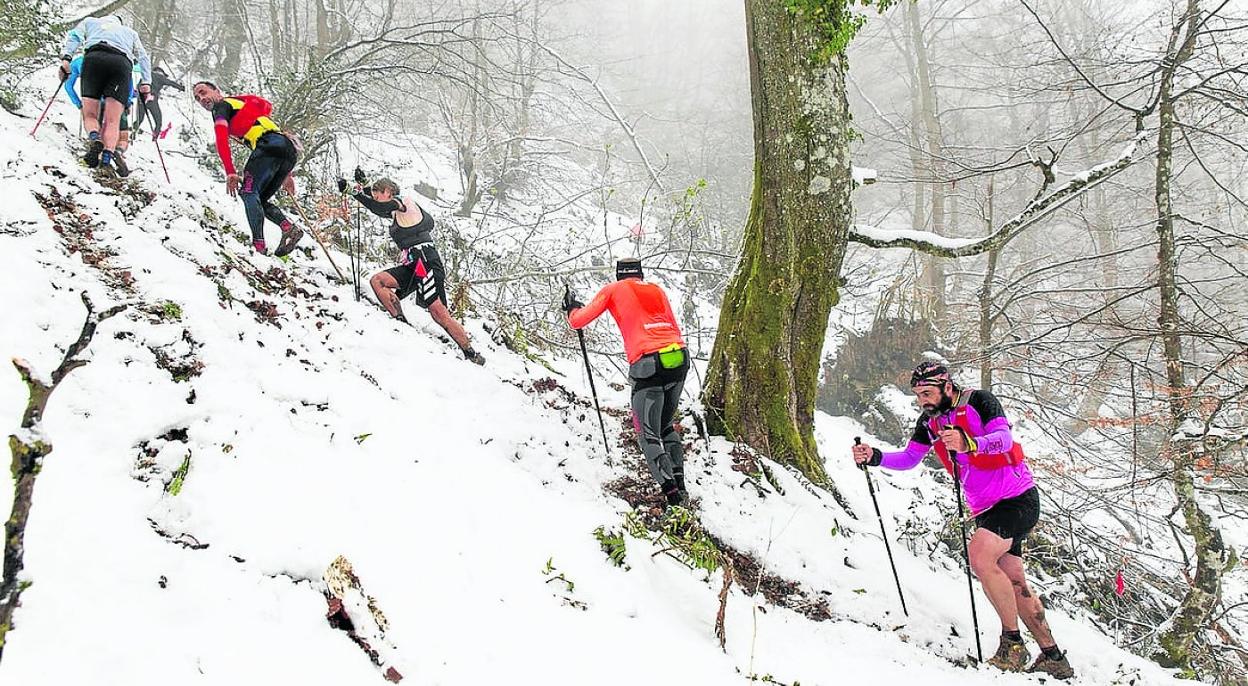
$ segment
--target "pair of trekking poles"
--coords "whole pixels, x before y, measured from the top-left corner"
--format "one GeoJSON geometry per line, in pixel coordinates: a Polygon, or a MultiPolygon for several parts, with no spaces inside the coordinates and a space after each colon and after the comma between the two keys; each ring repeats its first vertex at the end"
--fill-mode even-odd
{"type": "MultiPolygon", "coordinates": [[[[354,237],[352,237],[348,219],[345,233],[349,264],[349,271],[356,301],[359,302],[362,298],[362,286],[361,282],[362,266],[362,226],[360,210],[357,205],[355,212],[356,227],[354,237]]],[[[343,196],[343,205],[344,219],[350,216],[345,195],[343,196]]]]}
{"type": "MultiPolygon", "coordinates": [[[[960,469],[956,460],[952,460],[955,497],[959,510],[959,521],[968,589],[976,648],[977,662],[983,662],[982,651],[976,605],[975,605],[965,528],[965,511],[961,491],[960,469]]],[[[859,465],[866,479],[870,495],[879,522],[882,537],[901,604],[905,616],[909,616],[884,522],[872,480],[867,465],[859,465]]],[[[855,445],[861,444],[861,437],[855,437],[855,445]]]]}
{"type": "MultiPolygon", "coordinates": [[[[49,99],[42,112],[29,134],[33,138],[47,115],[60,92],[62,88],[59,84],[49,99]]],[[[167,169],[159,143],[158,139],[154,134],[153,139],[160,163],[168,184],[172,182],[167,169]]]]}

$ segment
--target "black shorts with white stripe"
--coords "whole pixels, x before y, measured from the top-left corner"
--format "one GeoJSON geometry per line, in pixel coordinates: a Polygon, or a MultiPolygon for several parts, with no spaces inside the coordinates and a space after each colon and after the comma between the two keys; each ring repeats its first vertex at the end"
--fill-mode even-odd
{"type": "Polygon", "coordinates": [[[438,251],[432,243],[426,243],[407,249],[406,263],[386,270],[397,282],[399,286],[397,294],[401,300],[414,293],[420,306],[427,309],[435,300],[440,300],[445,306],[447,302],[444,285],[445,271],[438,251]]]}

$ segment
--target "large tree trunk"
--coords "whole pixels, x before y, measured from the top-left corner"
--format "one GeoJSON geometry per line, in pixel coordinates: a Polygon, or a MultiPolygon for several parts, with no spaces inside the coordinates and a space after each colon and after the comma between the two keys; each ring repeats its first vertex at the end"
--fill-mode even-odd
{"type": "Polygon", "coordinates": [[[219,29],[221,33],[220,43],[222,50],[216,76],[218,82],[227,88],[237,87],[243,47],[249,42],[244,28],[246,13],[243,4],[244,0],[223,0],[220,9],[222,19],[219,29]]]}
{"type": "Polygon", "coordinates": [[[741,261],[725,295],[705,393],[711,426],[718,432],[743,441],[780,462],[793,464],[815,482],[828,482],[812,431],[820,361],[829,314],[837,299],[837,287],[851,219],[849,142],[850,120],[845,91],[845,58],[837,54],[824,64],[815,57],[821,43],[809,25],[789,14],[781,0],[746,0],[747,34],[754,117],[755,178],[741,261]]]}
{"type": "MultiPolygon", "coordinates": [[[[1172,431],[1178,434],[1191,415],[1180,330],[1182,326],[1177,281],[1178,259],[1171,196],[1173,138],[1177,122],[1173,98],[1174,74],[1193,52],[1199,16],[1198,0],[1188,0],[1185,16],[1186,34],[1181,43],[1173,39],[1159,88],[1158,110],[1159,123],[1155,194],[1158,217],[1156,227],[1158,238],[1158,281],[1160,293],[1160,325],[1172,431]]],[[[1205,629],[1220,597],[1222,575],[1226,570],[1229,557],[1219,530],[1199,505],[1194,484],[1195,445],[1181,438],[1171,443],[1173,466],[1171,478],[1187,532],[1192,537],[1195,549],[1196,570],[1177,611],[1159,638],[1162,653],[1156,657],[1165,666],[1190,668],[1190,647],[1197,635],[1205,629]]]]}
{"type": "MultiPolygon", "coordinates": [[[[922,133],[922,145],[925,151],[916,150],[913,154],[923,161],[919,176],[927,181],[931,200],[930,230],[937,235],[946,236],[946,173],[943,158],[943,133],[938,113],[937,93],[931,76],[931,67],[917,2],[908,2],[906,6],[907,21],[914,57],[916,79],[912,95],[914,102],[913,110],[918,116],[911,124],[912,130],[922,133]]],[[[939,322],[944,316],[946,308],[945,296],[946,278],[943,258],[933,255],[921,256],[923,265],[920,283],[928,301],[928,317],[939,322]]]]}
{"type": "MultiPolygon", "coordinates": [[[[993,325],[995,320],[994,309],[994,288],[1001,249],[992,249],[988,254],[984,278],[978,295],[979,313],[980,381],[980,388],[992,392],[994,380],[993,358],[994,350],[993,325]]],[[[989,231],[994,223],[995,184],[991,177],[987,187],[986,223],[989,231]]]]}

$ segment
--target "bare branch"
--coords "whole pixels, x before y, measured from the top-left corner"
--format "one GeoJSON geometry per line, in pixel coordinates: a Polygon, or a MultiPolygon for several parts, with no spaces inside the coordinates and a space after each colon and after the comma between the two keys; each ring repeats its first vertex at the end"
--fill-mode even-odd
{"type": "Polygon", "coordinates": [[[998,248],[1071,201],[1126,169],[1137,160],[1136,153],[1146,138],[1148,132],[1140,131],[1116,159],[1101,164],[1078,174],[1046,195],[1031,202],[1022,211],[991,234],[981,238],[952,238],[940,236],[930,232],[912,229],[883,229],[857,224],[851,228],[848,240],[877,248],[906,247],[929,254],[952,258],[976,255],[998,248]]]}

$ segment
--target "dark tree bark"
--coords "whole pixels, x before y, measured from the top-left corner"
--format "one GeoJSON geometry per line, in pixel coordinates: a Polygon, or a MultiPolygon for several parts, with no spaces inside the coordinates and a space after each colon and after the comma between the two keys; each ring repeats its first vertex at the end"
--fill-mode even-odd
{"type": "MultiPolygon", "coordinates": [[[[927,41],[919,14],[919,3],[910,1],[906,6],[907,24],[914,54],[915,78],[912,96],[914,101],[913,112],[917,115],[911,126],[916,140],[921,140],[922,150],[916,149],[911,156],[921,162],[916,169],[916,177],[926,181],[931,202],[930,213],[930,230],[940,236],[946,235],[946,195],[948,191],[944,158],[943,132],[939,117],[937,93],[932,77],[927,41]]],[[[938,321],[944,317],[946,306],[946,278],[943,258],[927,254],[922,260],[921,284],[927,295],[931,318],[938,321]]]]}
{"type": "Polygon", "coordinates": [[[837,301],[837,287],[851,219],[850,119],[845,92],[846,62],[843,53],[819,60],[820,38],[806,21],[789,13],[781,0],[746,0],[746,12],[755,142],[755,178],[741,261],[725,295],[704,395],[714,430],[743,441],[780,462],[794,465],[815,482],[828,482],[812,431],[821,354],[829,313],[837,301]]]}
{"type": "MultiPolygon", "coordinates": [[[[1193,53],[1199,26],[1200,10],[1198,0],[1187,0],[1185,15],[1173,30],[1159,85],[1155,201],[1157,210],[1159,314],[1170,418],[1176,435],[1192,416],[1180,331],[1183,327],[1179,306],[1178,257],[1171,195],[1173,138],[1178,122],[1175,109],[1174,78],[1179,68],[1193,53]]],[[[1193,441],[1179,440],[1171,443],[1173,466],[1171,478],[1184,523],[1194,542],[1196,566],[1195,573],[1174,617],[1158,639],[1162,652],[1156,658],[1165,666],[1190,668],[1190,648],[1198,633],[1205,629],[1220,598],[1222,576],[1228,565],[1229,556],[1219,531],[1197,500],[1194,479],[1196,452],[1193,441]]]]}

